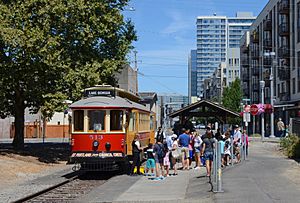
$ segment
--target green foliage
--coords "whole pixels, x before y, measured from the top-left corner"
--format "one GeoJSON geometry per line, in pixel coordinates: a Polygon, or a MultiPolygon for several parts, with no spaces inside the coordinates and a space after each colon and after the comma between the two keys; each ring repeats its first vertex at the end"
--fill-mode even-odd
{"type": "MultiPolygon", "coordinates": [[[[236,112],[240,112],[241,110],[240,104],[242,100],[243,93],[242,92],[240,79],[237,78],[234,82],[232,82],[230,86],[224,88],[222,98],[222,103],[224,106],[225,107],[231,110],[236,112]]],[[[235,118],[233,119],[229,119],[229,123],[234,124],[240,123],[241,122],[241,118],[235,118]]]]}
{"type": "MultiPolygon", "coordinates": [[[[18,117],[22,116],[22,111],[27,107],[31,108],[32,112],[38,111],[42,107],[43,116],[51,116],[53,111],[67,98],[74,101],[81,97],[80,91],[85,88],[97,84],[105,83],[114,85],[115,81],[113,77],[114,73],[121,69],[126,62],[126,55],[132,47],[131,42],[137,38],[132,22],[124,20],[121,11],[127,4],[128,0],[70,0],[66,1],[56,0],[17,0],[11,1],[0,1],[0,107],[0,117],[11,115],[18,117]]],[[[23,137],[22,132],[16,129],[16,136],[23,137]]],[[[20,123],[23,119],[16,119],[20,123]]]]}
{"type": "Polygon", "coordinates": [[[280,142],[280,146],[284,151],[286,155],[290,158],[300,158],[300,138],[296,135],[288,135],[290,136],[281,139],[280,142]]]}

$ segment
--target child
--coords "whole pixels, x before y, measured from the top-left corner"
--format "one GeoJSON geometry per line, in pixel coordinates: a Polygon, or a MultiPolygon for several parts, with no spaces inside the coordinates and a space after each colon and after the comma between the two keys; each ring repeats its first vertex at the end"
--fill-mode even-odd
{"type": "Polygon", "coordinates": [[[229,158],[231,158],[231,151],[230,153],[231,148],[230,144],[228,140],[225,141],[224,150],[224,165],[227,166],[228,166],[229,158]]]}
{"type": "Polygon", "coordinates": [[[148,145],[147,154],[147,158],[145,171],[145,175],[148,176],[154,175],[155,163],[155,161],[153,153],[153,145],[151,143],[148,145]],[[151,171],[151,174],[149,174],[149,171],[151,171]]]}
{"type": "Polygon", "coordinates": [[[221,166],[224,167],[225,165],[224,166],[225,162],[224,158],[225,156],[225,138],[224,138],[220,136],[220,138],[219,142],[221,146],[221,151],[220,149],[221,153],[221,166]]]}
{"type": "Polygon", "coordinates": [[[169,170],[170,166],[169,153],[171,152],[167,151],[165,156],[163,160],[163,164],[166,172],[164,176],[166,177],[169,176],[169,170]]]}

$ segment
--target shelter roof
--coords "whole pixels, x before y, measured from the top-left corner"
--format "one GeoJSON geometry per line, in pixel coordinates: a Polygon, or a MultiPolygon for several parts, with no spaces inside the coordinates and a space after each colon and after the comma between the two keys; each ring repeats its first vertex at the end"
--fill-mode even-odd
{"type": "Polygon", "coordinates": [[[232,111],[216,103],[206,100],[201,100],[199,101],[194,103],[187,106],[168,115],[168,116],[173,117],[182,116],[211,117],[215,116],[230,117],[238,117],[240,116],[239,113],[232,111]]]}

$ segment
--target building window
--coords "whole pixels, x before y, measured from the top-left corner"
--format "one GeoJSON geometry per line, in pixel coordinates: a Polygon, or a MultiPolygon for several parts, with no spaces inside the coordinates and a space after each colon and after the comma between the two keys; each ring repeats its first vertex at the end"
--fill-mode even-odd
{"type": "Polygon", "coordinates": [[[293,91],[292,89],[294,95],[296,92],[296,82],[294,77],[292,81],[293,91]]]}
{"type": "Polygon", "coordinates": [[[235,63],[234,61],[235,65],[235,66],[239,66],[239,59],[237,58],[235,58],[235,63]]]}
{"type": "Polygon", "coordinates": [[[278,84],[277,87],[277,97],[281,96],[280,95],[280,84],[278,84]]]}

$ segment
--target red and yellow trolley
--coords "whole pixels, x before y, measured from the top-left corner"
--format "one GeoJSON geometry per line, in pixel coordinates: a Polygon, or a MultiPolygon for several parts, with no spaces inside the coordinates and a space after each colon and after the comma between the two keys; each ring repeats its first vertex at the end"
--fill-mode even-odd
{"type": "Polygon", "coordinates": [[[72,124],[71,147],[72,153],[69,162],[74,163],[82,169],[92,171],[96,170],[101,171],[125,170],[128,171],[129,163],[132,153],[131,143],[136,133],[139,135],[141,146],[145,147],[154,142],[155,114],[150,112],[146,107],[138,102],[140,98],[122,89],[109,86],[96,86],[85,90],[85,97],[81,100],[74,103],[70,106],[72,113],[72,124]]]}

